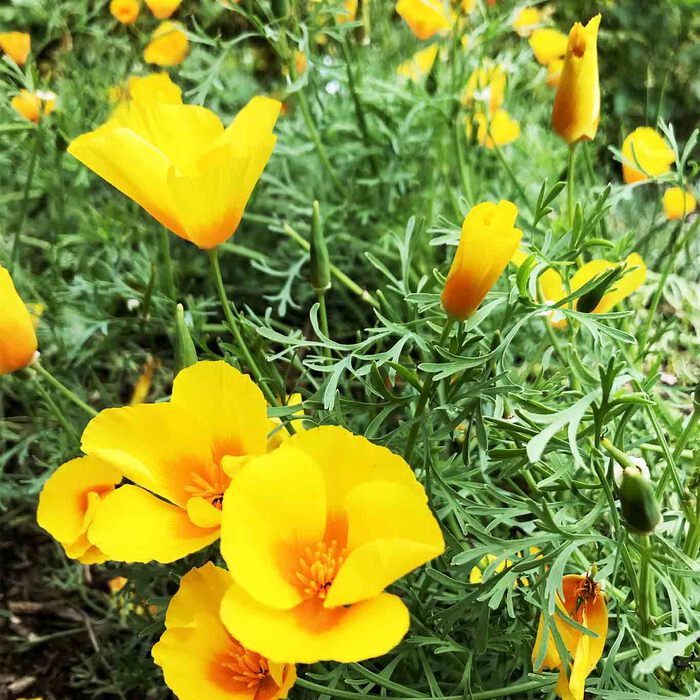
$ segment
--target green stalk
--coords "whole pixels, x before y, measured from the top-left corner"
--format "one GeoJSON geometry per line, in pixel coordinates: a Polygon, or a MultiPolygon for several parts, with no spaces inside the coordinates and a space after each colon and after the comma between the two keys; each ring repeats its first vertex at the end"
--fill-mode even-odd
{"type": "Polygon", "coordinates": [[[63,384],[38,362],[36,362],[30,366],[65,397],[92,417],[96,416],[98,412],[81,399],[70,389],[63,384]]]}
{"type": "MultiPolygon", "coordinates": [[[[317,290],[317,293],[319,305],[319,319],[322,333],[327,337],[330,337],[326,304],[325,297],[326,295],[325,290],[317,290]]],[[[329,347],[324,346],[324,354],[330,361],[331,357],[331,351],[329,347]]]]}
{"type": "Polygon", "coordinates": [[[20,239],[26,218],[28,207],[29,195],[36,168],[36,164],[41,143],[41,129],[38,124],[35,128],[33,149],[30,157],[30,161],[24,185],[19,216],[17,224],[15,229],[9,264],[9,272],[12,273],[18,257],[20,239]]]}
{"type": "Polygon", "coordinates": [[[172,259],[170,251],[170,233],[165,227],[161,227],[159,233],[159,238],[161,274],[161,282],[163,289],[167,295],[173,302],[177,302],[177,294],[173,270],[172,259]]]}
{"type": "Polygon", "coordinates": [[[575,201],[575,156],[578,143],[574,143],[569,146],[567,164],[567,207],[568,225],[571,230],[573,224],[575,201]]]}

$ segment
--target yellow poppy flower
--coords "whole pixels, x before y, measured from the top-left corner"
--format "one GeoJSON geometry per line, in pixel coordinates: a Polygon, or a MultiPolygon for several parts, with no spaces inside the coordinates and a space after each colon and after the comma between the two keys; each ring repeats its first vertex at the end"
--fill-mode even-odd
{"type": "Polygon", "coordinates": [[[87,455],[108,464],[133,483],[120,487],[103,500],[87,532],[88,539],[103,551],[109,559],[133,562],[171,562],[208,545],[219,537],[224,492],[232,476],[250,457],[265,453],[269,423],[266,414],[266,402],[260,390],[248,377],[224,362],[197,362],[182,371],[175,378],[171,401],[103,410],[90,422],[83,433],[82,448],[87,455]]]}
{"type": "MultiPolygon", "coordinates": [[[[552,633],[548,631],[546,654],[540,666],[533,670],[538,671],[544,668],[560,670],[556,693],[563,700],[584,700],[585,680],[595,668],[603,653],[608,629],[608,614],[604,595],[599,586],[589,576],[567,575],[562,578],[563,599],[557,595],[557,606],[573,620],[595,633],[597,637],[587,635],[570,625],[558,615],[552,615],[552,620],[573,660],[568,670],[568,676],[558,652],[552,633]]],[[[544,632],[544,617],[541,615],[536,639],[532,654],[533,665],[535,664],[544,632]]]]}
{"type": "Polygon", "coordinates": [[[215,247],[229,238],[236,230],[241,220],[246,203],[272,152],[276,139],[272,131],[281,107],[280,101],[255,96],[225,130],[216,115],[203,107],[178,104],[141,104],[138,109],[122,110],[100,128],[76,138],[67,151],[141,206],[152,216],[172,232],[204,249],[215,247]]]}
{"type": "Polygon", "coordinates": [[[145,0],[146,4],[154,16],[159,19],[167,19],[174,13],[183,0],[145,0]]]}
{"type": "Polygon", "coordinates": [[[345,22],[355,21],[357,14],[358,4],[358,0],[344,0],[343,5],[343,11],[336,14],[336,21],[341,24],[345,22]]]}
{"type": "Polygon", "coordinates": [[[678,220],[691,213],[696,209],[697,203],[696,199],[692,192],[683,190],[678,187],[672,187],[665,191],[663,197],[663,206],[666,217],[670,220],[678,220]]]}
{"type": "Polygon", "coordinates": [[[476,135],[478,143],[489,149],[509,144],[517,139],[520,134],[520,127],[518,121],[512,118],[506,110],[502,109],[498,109],[490,115],[479,112],[474,114],[472,128],[476,125],[477,131],[476,135]]]}
{"type": "MultiPolygon", "coordinates": [[[[613,283],[612,289],[605,294],[597,305],[590,313],[606,313],[643,285],[646,280],[647,269],[640,255],[633,253],[625,259],[625,269],[620,279],[613,283]]],[[[571,279],[571,291],[576,291],[593,279],[613,268],[618,264],[605,260],[594,260],[587,263],[576,272],[571,279]]],[[[580,297],[576,302],[577,306],[580,301],[580,297]]]]}
{"type": "Polygon", "coordinates": [[[26,63],[28,57],[31,50],[31,36],[27,33],[15,31],[0,33],[0,49],[6,54],[12,58],[17,65],[22,66],[26,63]]]}
{"type": "Polygon", "coordinates": [[[406,22],[418,39],[423,40],[428,39],[438,33],[445,33],[451,29],[453,22],[453,15],[443,0],[398,0],[395,10],[406,22]]]}
{"type": "Polygon", "coordinates": [[[0,375],[8,374],[29,365],[34,358],[38,345],[34,326],[30,312],[17,293],[10,274],[4,267],[0,266],[0,375]]]}
{"type": "MultiPolygon", "coordinates": [[[[554,269],[550,267],[540,274],[537,279],[538,287],[538,297],[541,303],[545,304],[554,305],[567,296],[567,292],[560,274],[554,269]]],[[[567,327],[567,319],[560,309],[557,308],[547,311],[546,315],[552,327],[559,329],[567,327]]],[[[531,253],[519,250],[512,256],[511,261],[516,267],[520,267],[531,253]]]]}
{"type": "Polygon", "coordinates": [[[14,96],[11,100],[11,106],[16,112],[29,121],[37,124],[42,116],[48,116],[54,111],[56,104],[56,94],[50,91],[41,91],[31,92],[23,88],[18,95],[14,96]]]}
{"type": "Polygon", "coordinates": [[[426,77],[431,71],[438,52],[438,44],[432,44],[432,45],[415,53],[412,58],[400,64],[397,70],[397,74],[402,77],[417,82],[426,77]]]}
{"type": "Polygon", "coordinates": [[[515,32],[522,37],[529,37],[532,33],[542,21],[542,13],[538,8],[532,7],[523,7],[518,12],[513,20],[512,26],[515,32]]]}
{"type": "Polygon", "coordinates": [[[53,536],[63,547],[67,556],[86,564],[103,563],[107,557],[90,538],[89,529],[105,498],[114,491],[115,486],[122,480],[122,475],[118,470],[94,457],[81,457],[63,464],[55,471],[45,484],[40,495],[37,513],[37,523],[53,536]]]}
{"type": "Polygon", "coordinates": [[[564,59],[559,58],[553,60],[547,65],[546,84],[550,87],[555,89],[558,87],[564,65],[564,59]]]}
{"type": "MultiPolygon", "coordinates": [[[[470,572],[469,581],[472,584],[478,584],[482,583],[484,570],[491,564],[499,558],[495,555],[491,554],[487,554],[480,560],[478,565],[473,566],[470,572]]],[[[494,570],[494,574],[498,574],[518,562],[504,558],[499,561],[494,570]]],[[[521,582],[524,587],[530,586],[527,577],[519,577],[515,583],[516,588],[521,582]]],[[[541,558],[540,552],[541,550],[536,547],[530,547],[528,552],[532,555],[540,555],[536,558],[541,558]]],[[[522,553],[518,553],[517,557],[522,559],[522,553]]]]}
{"type": "Polygon", "coordinates": [[[639,127],[626,137],[623,143],[622,150],[623,161],[622,168],[624,181],[629,184],[646,180],[650,176],[658,176],[670,172],[675,159],[674,153],[665,140],[657,131],[649,127],[639,127]]]}
{"type": "Polygon", "coordinates": [[[462,96],[462,103],[466,106],[470,106],[476,101],[488,105],[488,110],[492,113],[496,112],[504,103],[507,75],[501,64],[486,63],[485,65],[474,70],[470,76],[462,96]]]}
{"type": "Polygon", "coordinates": [[[138,17],[140,10],[140,4],[138,0],[111,0],[109,8],[111,13],[120,23],[128,25],[135,23],[138,17]]]}
{"type": "Polygon", "coordinates": [[[177,22],[165,21],[160,24],[153,34],[150,42],[143,51],[144,60],[148,63],[166,67],[170,67],[182,63],[186,57],[189,49],[189,44],[187,34],[177,22]]]}
{"type": "Polygon", "coordinates": [[[426,494],[408,464],[400,457],[340,427],[325,426],[298,433],[273,452],[250,462],[234,476],[226,493],[222,525],[221,551],[234,581],[221,602],[221,617],[230,634],[243,644],[272,659],[306,664],[324,660],[352,662],[385,654],[401,640],[409,626],[408,610],[397,596],[385,593],[384,588],[445,550],[440,528],[428,506],[426,494]]]}
{"type": "Polygon", "coordinates": [[[575,23],[569,35],[567,50],[552,111],[552,126],[559,136],[569,145],[584,140],[592,140],[596,135],[600,114],[600,93],[597,52],[597,38],[601,15],[598,14],[591,19],[585,27],[579,23],[575,23]]]}
{"type": "Polygon", "coordinates": [[[487,202],[476,205],[469,212],[463,222],[459,244],[442,292],[441,299],[445,311],[455,319],[464,320],[470,317],[477,309],[488,292],[495,283],[518,247],[523,233],[514,227],[518,211],[514,203],[502,199],[498,204],[487,202]]]}
{"type": "Polygon", "coordinates": [[[542,65],[547,65],[556,59],[560,59],[564,57],[567,51],[568,39],[566,35],[556,29],[550,28],[540,28],[534,30],[529,39],[529,44],[534,54],[537,61],[542,65]]]}
{"type": "Polygon", "coordinates": [[[257,653],[245,648],[240,642],[230,636],[220,620],[219,607],[222,599],[231,582],[228,572],[210,562],[199,568],[194,568],[182,577],[179,588],[169,604],[165,619],[165,631],[151,651],[155,663],[162,668],[166,684],[180,700],[275,700],[286,698],[297,677],[294,664],[274,662],[257,653]]]}

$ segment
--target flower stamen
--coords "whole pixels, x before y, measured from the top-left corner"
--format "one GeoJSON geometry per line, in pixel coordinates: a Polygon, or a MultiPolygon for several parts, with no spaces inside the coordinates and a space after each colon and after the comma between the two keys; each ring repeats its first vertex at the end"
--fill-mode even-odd
{"type": "Polygon", "coordinates": [[[231,639],[231,646],[225,653],[220,665],[229,672],[233,681],[243,684],[248,689],[254,688],[266,679],[269,673],[269,663],[267,659],[252,651],[245,649],[237,640],[231,639]]]}
{"type": "Polygon", "coordinates": [[[317,543],[315,547],[306,547],[299,561],[299,568],[296,573],[296,577],[303,586],[303,592],[310,597],[317,597],[324,600],[344,560],[345,550],[339,547],[338,543],[334,540],[329,544],[322,542],[317,543]]]}

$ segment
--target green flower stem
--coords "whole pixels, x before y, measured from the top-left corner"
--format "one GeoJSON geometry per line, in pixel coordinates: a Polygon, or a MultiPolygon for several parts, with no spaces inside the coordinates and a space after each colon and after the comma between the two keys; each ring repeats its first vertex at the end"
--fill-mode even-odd
{"type": "MultiPolygon", "coordinates": [[[[650,565],[652,557],[652,549],[650,539],[648,535],[640,536],[640,560],[639,581],[638,586],[639,590],[639,594],[637,602],[637,611],[640,621],[640,631],[643,637],[648,638],[652,627],[651,611],[655,605],[655,588],[650,565]]],[[[645,655],[649,653],[648,645],[644,642],[641,643],[645,649],[645,655]]]]}
{"type": "Polygon", "coordinates": [[[466,156],[463,145],[463,121],[457,116],[454,120],[453,128],[452,132],[459,175],[463,194],[469,206],[473,206],[474,202],[474,198],[469,171],[468,172],[466,161],[466,156]]]}
{"type": "Polygon", "coordinates": [[[578,143],[574,143],[569,146],[567,162],[567,208],[568,224],[569,228],[573,228],[573,224],[575,201],[575,156],[578,143]]]}
{"type": "Polygon", "coordinates": [[[222,278],[218,255],[218,248],[214,248],[209,251],[209,256],[212,274],[224,312],[226,320],[232,333],[241,354],[257,383],[271,406],[280,406],[279,401],[265,381],[262,373],[256,363],[243,337],[237,317],[237,313],[228,299],[222,278]]]}
{"type": "Polygon", "coordinates": [[[165,227],[161,227],[159,232],[160,262],[161,279],[162,289],[173,302],[177,302],[177,293],[170,250],[170,233],[165,227]]]}
{"type": "Polygon", "coordinates": [[[38,362],[36,362],[30,366],[42,377],[55,388],[65,397],[92,417],[96,416],[98,412],[81,399],[71,390],[62,383],[56,378],[38,362]]]}
{"type": "MultiPolygon", "coordinates": [[[[327,311],[325,298],[326,294],[325,290],[317,290],[317,294],[319,305],[319,319],[322,333],[327,337],[330,337],[327,311]]],[[[331,352],[330,348],[324,346],[323,350],[326,357],[330,360],[331,358],[331,352]]]]}
{"type": "Polygon", "coordinates": [[[503,168],[510,179],[531,216],[534,216],[534,212],[525,192],[523,188],[502,153],[500,147],[494,145],[493,151],[495,152],[503,168]]]}
{"type": "Polygon", "coordinates": [[[36,383],[36,388],[38,392],[42,397],[66,433],[76,444],[80,445],[80,438],[79,436],[73,427],[67,420],[64,414],[55,402],[49,393],[40,383],[36,383]]]}

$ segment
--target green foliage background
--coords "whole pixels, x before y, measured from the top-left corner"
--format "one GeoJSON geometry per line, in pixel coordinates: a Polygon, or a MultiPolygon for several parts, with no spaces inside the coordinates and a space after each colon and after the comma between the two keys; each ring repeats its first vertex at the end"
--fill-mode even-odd
{"type": "MultiPolygon", "coordinates": [[[[598,138],[579,153],[576,198],[581,209],[573,229],[568,225],[565,193],[555,185],[566,177],[566,147],[548,127],[553,95],[526,42],[510,30],[515,4],[480,5],[465,24],[471,49],[451,49],[423,85],[399,82],[394,69],[420,46],[387,2],[364,3],[370,25],[334,23],[335,3],[293,3],[246,2],[236,12],[210,0],[185,0],[177,15],[190,32],[191,54],[172,74],[190,102],[205,104],[227,122],[254,93],[277,94],[289,108],[277,125],[278,145],[235,236],[220,252],[229,295],[244,312],[247,342],[262,357],[274,391],[302,391],[308,424],[341,424],[401,454],[414,421],[421,427],[412,460],[449,541],[445,555],[394,586],[412,610],[412,629],[405,641],[386,657],[353,665],[319,664],[304,669],[291,697],[536,698],[550,691],[555,675],[533,674],[530,656],[540,610],[552,610],[558,576],[597,566],[610,598],[611,629],[604,657],[588,683],[591,695],[612,699],[700,696],[697,530],[700,440],[691,428],[700,321],[697,220],[673,226],[659,207],[664,184],[623,187],[613,152],[628,131],[661,118],[672,124],[681,154],[698,122],[698,6],[683,1],[554,2],[553,23],[565,32],[574,20],[604,12],[599,44],[603,113],[598,138]],[[509,268],[476,316],[442,343],[439,295],[464,214],[476,201],[515,200],[526,243],[568,275],[578,255],[618,260],[637,250],[650,266],[649,282],[622,307],[604,318],[570,314],[569,331],[552,335],[531,295],[534,279],[509,268]],[[509,66],[506,109],[521,122],[522,137],[495,153],[466,140],[459,96],[470,72],[487,56],[509,66]],[[619,515],[610,460],[598,443],[603,431],[622,450],[646,458],[663,508],[664,524],[649,540],[629,533],[619,515]],[[320,201],[332,263],[376,300],[377,309],[336,278],[327,297],[330,339],[322,337],[306,251],[313,199],[320,201]],[[487,552],[518,563],[501,573],[486,567],[483,585],[469,584],[469,571],[487,552]],[[292,46],[308,53],[309,69],[297,80],[284,78],[292,46]],[[413,417],[421,384],[432,373],[435,391],[425,417],[413,417]]],[[[150,400],[167,397],[174,369],[174,307],[164,291],[158,225],[65,153],[67,141],[101,123],[109,112],[108,89],[133,74],[147,73],[140,53],[156,22],[145,9],[134,28],[121,27],[109,15],[106,2],[15,0],[0,6],[0,27],[31,31],[34,57],[26,73],[0,62],[0,263],[7,264],[17,226],[22,226],[16,282],[25,300],[46,304],[39,331],[42,363],[96,409],[125,404],[149,354],[161,361],[150,400]],[[59,95],[60,108],[38,131],[13,114],[8,100],[22,86],[48,86],[59,95]],[[38,137],[36,169],[27,179],[38,137]],[[20,225],[27,181],[27,215],[20,225]]],[[[0,698],[169,698],[148,651],[162,629],[163,609],[185,570],[217,555],[215,547],[169,567],[110,565],[88,569],[65,559],[58,545],[34,523],[40,486],[59,464],[79,454],[79,436],[88,418],[30,369],[0,380],[0,698]],[[130,579],[125,592],[111,596],[105,582],[118,574],[130,579]]],[[[205,253],[171,236],[176,284],[201,358],[222,357],[241,365],[218,304],[205,253]]],[[[695,151],[685,154],[683,177],[695,178],[695,151]]]]}

